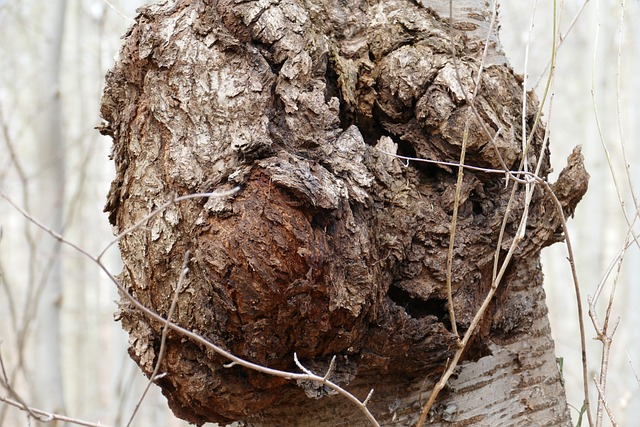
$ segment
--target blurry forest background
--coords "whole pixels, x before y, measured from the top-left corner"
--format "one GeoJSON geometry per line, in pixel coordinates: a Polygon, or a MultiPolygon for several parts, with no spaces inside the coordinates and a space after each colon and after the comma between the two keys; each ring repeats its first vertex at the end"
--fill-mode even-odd
{"type": "MultiPolygon", "coordinates": [[[[117,290],[96,264],[71,247],[62,245],[23,216],[19,209],[96,257],[113,239],[103,207],[114,168],[109,160],[110,140],[97,134],[98,108],[105,73],[113,64],[124,35],[143,0],[0,0],[0,362],[0,398],[19,399],[40,410],[66,414],[73,418],[113,426],[126,425],[147,381],[127,355],[127,337],[113,318],[117,290]]],[[[606,399],[619,426],[633,425],[640,410],[640,308],[640,244],[634,240],[638,232],[640,165],[640,0],[530,0],[501,2],[501,41],[515,71],[526,75],[526,84],[542,98],[549,73],[553,71],[550,95],[545,104],[545,119],[551,129],[552,163],[558,173],[574,145],[581,143],[591,177],[590,188],[569,224],[585,307],[589,297],[600,296],[595,306],[598,323],[604,322],[607,304],[616,284],[609,333],[616,327],[609,359],[606,399]],[[555,18],[560,36],[556,70],[550,70],[555,18]]],[[[578,409],[583,401],[580,352],[576,305],[565,246],[558,244],[543,252],[548,300],[557,356],[562,359],[569,403],[578,409]]],[[[141,405],[132,426],[183,426],[167,408],[164,399],[154,387],[141,405]]],[[[590,378],[601,374],[602,346],[585,308],[590,378]]],[[[26,413],[0,401],[0,426],[29,426],[26,413]]],[[[103,258],[112,273],[120,271],[119,256],[114,246],[103,258]]],[[[598,398],[592,382],[592,403],[598,398]]],[[[578,410],[571,411],[577,421],[578,410]]]]}

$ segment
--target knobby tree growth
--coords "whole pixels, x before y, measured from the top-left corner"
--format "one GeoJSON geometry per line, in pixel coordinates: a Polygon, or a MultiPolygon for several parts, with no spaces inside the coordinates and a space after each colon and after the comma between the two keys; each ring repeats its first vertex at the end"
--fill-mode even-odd
{"type": "Polygon", "coordinates": [[[548,323],[539,259],[540,249],[563,239],[563,224],[585,192],[588,178],[576,149],[555,185],[546,183],[550,155],[535,96],[522,90],[522,80],[510,68],[498,42],[495,8],[482,1],[320,0],[247,1],[182,0],[144,7],[127,36],[117,64],[108,75],[102,103],[102,132],[114,138],[113,157],[118,171],[105,206],[118,233],[129,230],[120,241],[124,268],[120,278],[125,288],[116,316],[130,336],[130,355],[147,375],[162,373],[155,379],[176,415],[194,423],[244,421],[249,425],[369,425],[357,407],[325,384],[263,373],[232,363],[213,349],[173,329],[163,336],[165,325],[134,306],[132,299],[239,358],[270,368],[299,373],[300,365],[345,388],[362,401],[375,388],[366,405],[380,424],[492,425],[570,425],[548,323]],[[174,197],[225,190],[224,197],[194,198],[166,205],[174,197]],[[139,227],[130,228],[160,206],[167,207],[139,227]]]}

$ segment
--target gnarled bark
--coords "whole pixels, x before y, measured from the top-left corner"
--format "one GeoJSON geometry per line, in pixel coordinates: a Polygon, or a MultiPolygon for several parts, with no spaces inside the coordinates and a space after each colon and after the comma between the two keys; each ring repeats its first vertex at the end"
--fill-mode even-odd
{"type": "MultiPolygon", "coordinates": [[[[112,136],[117,170],[106,208],[118,232],[126,229],[172,196],[238,187],[240,192],[222,199],[192,200],[173,205],[120,240],[124,269],[121,279],[132,296],[158,313],[167,315],[186,250],[191,254],[187,276],[172,320],[239,356],[273,368],[295,370],[294,351],[306,366],[321,372],[334,354],[339,356],[334,380],[365,396],[367,388],[377,388],[370,407],[384,425],[401,425],[414,419],[432,384],[456,349],[456,337],[451,331],[445,284],[448,246],[455,201],[457,168],[397,159],[395,154],[457,163],[466,138],[466,165],[517,169],[524,161],[532,171],[542,158],[541,178],[548,174],[548,152],[543,149],[543,128],[533,129],[537,103],[532,94],[527,97],[526,134],[533,132],[532,145],[523,161],[521,82],[508,66],[490,26],[486,7],[455,2],[452,38],[447,2],[286,0],[277,2],[191,0],[142,8],[113,71],[108,76],[102,104],[103,132],[112,136]],[[473,99],[481,62],[485,64],[473,99]],[[484,43],[490,43],[483,61],[484,43]]],[[[493,304],[466,353],[465,361],[431,415],[436,425],[500,422],[504,425],[567,424],[568,418],[548,328],[538,260],[540,248],[559,240],[560,221],[549,195],[537,188],[530,208],[528,229],[493,304]]],[[[326,396],[326,389],[312,384],[298,384],[237,367],[223,368],[223,358],[172,332],[160,369],[168,374],[158,382],[176,415],[193,422],[246,420],[253,425],[359,425],[365,421],[350,403],[326,396]]],[[[490,287],[496,246],[504,254],[513,238],[525,206],[524,187],[500,174],[467,169],[461,186],[452,273],[453,302],[458,328],[465,331],[490,287]],[[505,237],[499,242],[500,228],[506,215],[505,237]]],[[[147,318],[122,298],[118,315],[130,336],[130,354],[149,376],[158,357],[162,325],[147,318]]],[[[578,152],[556,186],[568,214],[586,190],[586,176],[578,152]]]]}

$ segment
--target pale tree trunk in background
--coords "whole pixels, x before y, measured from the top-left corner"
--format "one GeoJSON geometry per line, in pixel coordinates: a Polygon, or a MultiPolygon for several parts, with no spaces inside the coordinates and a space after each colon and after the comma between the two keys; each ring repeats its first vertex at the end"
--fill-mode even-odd
{"type": "MultiPolygon", "coordinates": [[[[113,137],[117,173],[106,208],[119,233],[172,196],[239,186],[238,195],[222,200],[192,201],[173,206],[121,240],[124,268],[121,278],[128,291],[149,308],[166,316],[188,250],[191,256],[173,320],[240,356],[273,368],[294,370],[293,353],[320,372],[334,353],[340,356],[334,376],[362,399],[372,387],[376,389],[369,407],[383,425],[411,425],[455,348],[444,285],[447,253],[457,178],[452,169],[409,162],[406,166],[382,151],[452,162],[458,161],[474,85],[482,59],[484,70],[475,104],[485,128],[502,132],[489,138],[473,119],[470,126],[466,163],[494,168],[517,168],[521,160],[533,171],[540,159],[542,178],[549,172],[542,128],[532,129],[537,106],[533,96],[526,99],[525,131],[533,136],[528,158],[522,159],[522,90],[499,46],[495,28],[490,32],[491,9],[485,1],[455,1],[453,24],[449,18],[450,1],[248,2],[175,1],[145,8],[127,37],[119,62],[108,76],[101,111],[106,122],[101,131],[113,137]]],[[[454,376],[429,415],[429,425],[571,425],[548,323],[539,259],[540,248],[558,241],[560,221],[549,196],[540,189],[534,193],[527,229],[496,296],[454,376]]],[[[311,384],[293,384],[237,367],[223,368],[224,359],[172,332],[160,368],[167,375],[158,380],[175,414],[194,423],[244,419],[252,426],[359,426],[368,424],[350,402],[337,397],[309,399],[304,394],[322,396],[327,391],[311,384]]],[[[496,244],[503,258],[524,210],[523,187],[516,185],[514,205],[509,204],[503,176],[466,171],[462,182],[452,281],[457,328],[464,332],[490,287],[496,244]],[[497,241],[506,214],[505,241],[497,241]]],[[[123,296],[118,315],[130,336],[130,354],[150,376],[158,357],[161,325],[148,319],[123,296]]],[[[568,216],[586,189],[586,177],[577,151],[554,187],[568,216]]]]}
{"type": "MultiPolygon", "coordinates": [[[[36,216],[56,232],[62,232],[65,188],[65,145],[63,130],[62,104],[60,94],[60,69],[66,0],[48,1],[42,14],[45,41],[39,104],[42,112],[37,116],[35,125],[40,144],[38,148],[39,178],[33,205],[36,216]]],[[[44,233],[40,233],[39,254],[45,266],[42,292],[39,303],[37,322],[36,344],[37,352],[33,389],[37,404],[55,412],[64,412],[65,408],[62,368],[62,340],[60,316],[63,295],[61,267],[60,244],[44,233]]]]}
{"type": "MultiPolygon", "coordinates": [[[[95,229],[98,218],[82,215],[86,209],[87,200],[91,200],[89,174],[93,172],[92,158],[90,154],[98,149],[95,145],[83,144],[83,134],[94,120],[90,110],[94,104],[87,94],[86,79],[92,76],[86,72],[89,65],[85,57],[84,44],[89,36],[87,30],[99,33],[100,29],[86,27],[85,11],[81,1],[71,1],[67,6],[68,22],[65,26],[66,39],[71,41],[67,44],[73,66],[67,71],[67,77],[73,81],[77,89],[66,103],[65,116],[69,117],[68,109],[73,108],[74,120],[67,120],[67,138],[69,149],[66,156],[66,162],[69,169],[75,172],[66,183],[67,200],[65,218],[66,223],[83,224],[77,229],[68,229],[66,236],[76,241],[84,248],[91,248],[94,233],[86,233],[88,229],[95,229]]],[[[75,371],[73,376],[67,376],[68,385],[65,389],[67,406],[82,414],[94,402],[99,400],[99,395],[93,393],[94,389],[89,387],[90,372],[97,372],[95,364],[101,363],[101,355],[94,350],[100,347],[97,334],[86,332],[99,330],[94,317],[89,315],[97,309],[88,298],[88,293],[96,289],[86,284],[93,282],[93,269],[88,270],[86,263],[73,263],[73,268],[65,269],[65,277],[71,279],[64,282],[64,304],[66,309],[74,315],[63,317],[66,351],[63,367],[65,372],[75,371]]]]}
{"type": "MultiPolygon", "coordinates": [[[[629,357],[636,373],[640,372],[640,329],[636,326],[640,324],[640,312],[637,308],[637,303],[640,299],[640,251],[634,251],[629,261],[630,269],[630,275],[627,288],[628,295],[625,299],[627,306],[628,324],[632,326],[625,330],[629,336],[626,341],[629,357]]],[[[632,168],[633,180],[636,192],[640,191],[640,167],[638,167],[640,156],[640,112],[640,104],[637,100],[637,96],[633,96],[633,101],[628,103],[629,112],[626,116],[627,123],[631,123],[631,128],[627,135],[627,146],[634,156],[636,166],[632,168]]],[[[627,413],[629,420],[635,420],[640,411],[640,394],[638,390],[640,386],[636,375],[624,375],[625,389],[630,391],[623,396],[630,399],[627,413]]],[[[631,80],[632,94],[640,94],[640,78],[636,75],[640,67],[640,37],[626,36],[632,47],[628,60],[633,61],[630,68],[636,80],[631,80]]],[[[640,26],[640,8],[635,8],[629,15],[630,24],[627,28],[637,30],[640,26]]],[[[623,366],[627,366],[627,360],[623,366]]]]}

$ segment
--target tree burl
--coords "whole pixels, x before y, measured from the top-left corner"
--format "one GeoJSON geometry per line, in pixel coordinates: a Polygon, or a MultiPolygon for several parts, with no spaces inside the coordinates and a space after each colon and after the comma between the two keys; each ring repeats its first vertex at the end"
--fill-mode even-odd
{"type": "MultiPolygon", "coordinates": [[[[455,5],[460,21],[445,19],[438,5],[404,0],[284,0],[278,1],[184,0],[143,7],[108,78],[102,102],[102,132],[111,136],[117,175],[111,187],[106,208],[117,232],[122,232],[174,196],[239,188],[233,195],[176,202],[119,241],[124,267],[120,279],[131,295],[152,310],[166,317],[188,251],[188,269],[172,321],[242,358],[272,368],[297,371],[292,354],[296,353],[303,365],[322,375],[333,355],[338,357],[332,380],[354,389],[437,378],[456,349],[457,338],[452,332],[446,289],[447,255],[456,198],[457,167],[402,159],[398,156],[457,163],[466,140],[466,164],[481,168],[535,171],[539,161],[541,179],[550,172],[543,127],[536,123],[537,100],[528,93],[524,123],[532,144],[523,155],[522,81],[509,67],[489,26],[489,12],[472,14],[455,5]],[[485,43],[489,44],[479,78],[485,43]]],[[[196,424],[266,418],[278,408],[307,407],[330,391],[316,384],[300,384],[235,366],[225,369],[222,356],[172,331],[159,370],[167,374],[157,381],[176,415],[196,424]]],[[[466,169],[459,193],[451,282],[458,330],[465,331],[490,287],[496,249],[503,258],[524,213],[526,187],[499,173],[466,169]],[[498,242],[504,217],[504,238],[498,242]]],[[[538,263],[539,249],[561,239],[560,219],[548,194],[537,187],[529,207],[527,230],[495,299],[464,358],[472,362],[493,353],[493,347],[520,340],[546,314],[538,263]]],[[[130,355],[149,376],[157,361],[163,324],[150,320],[123,296],[117,314],[130,338],[130,355]]],[[[555,185],[568,215],[586,190],[587,175],[577,150],[555,185]]],[[[386,397],[374,394],[373,408],[385,407],[380,420],[392,419],[386,397]]]]}

